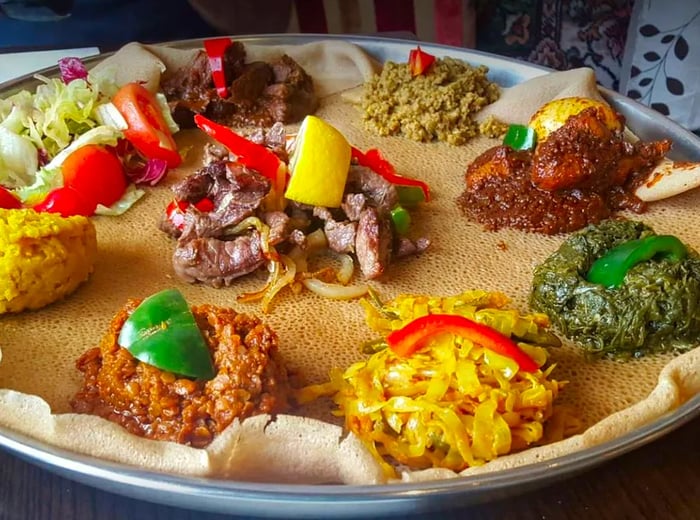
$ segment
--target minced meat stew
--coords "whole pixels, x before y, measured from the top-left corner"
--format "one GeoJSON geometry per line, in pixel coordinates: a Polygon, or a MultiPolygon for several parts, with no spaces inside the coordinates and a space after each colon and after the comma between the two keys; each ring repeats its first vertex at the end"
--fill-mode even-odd
{"type": "Polygon", "coordinates": [[[215,378],[207,381],[182,378],[138,360],[116,342],[123,324],[140,302],[131,299],[114,317],[99,346],[86,351],[77,361],[77,367],[84,375],[84,384],[70,403],[74,412],[101,416],[119,424],[132,433],[152,439],[171,441],[203,448],[235,419],[259,414],[284,412],[288,407],[287,396],[290,388],[286,369],[278,352],[278,336],[257,318],[228,309],[205,305],[191,307],[198,325],[210,349],[216,372],[215,378]]]}

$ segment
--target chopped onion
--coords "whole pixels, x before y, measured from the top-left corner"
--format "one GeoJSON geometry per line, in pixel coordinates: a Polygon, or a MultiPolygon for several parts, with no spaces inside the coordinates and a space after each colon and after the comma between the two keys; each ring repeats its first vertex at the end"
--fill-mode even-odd
{"type": "Polygon", "coordinates": [[[146,163],[135,169],[127,170],[127,175],[134,184],[147,184],[154,186],[165,176],[168,170],[166,161],[161,159],[151,158],[146,163]]]}
{"type": "Polygon", "coordinates": [[[237,235],[250,228],[255,228],[260,233],[261,239],[261,247],[266,257],[273,260],[279,260],[279,255],[274,247],[269,242],[270,228],[257,217],[250,216],[243,220],[232,228],[226,230],[226,235],[237,235]]]}
{"type": "Polygon", "coordinates": [[[313,232],[307,235],[307,244],[306,249],[309,254],[321,250],[327,249],[328,245],[327,237],[326,236],[322,229],[318,229],[313,232]]]}
{"type": "Polygon", "coordinates": [[[282,262],[274,260],[269,263],[267,267],[270,274],[264,286],[260,289],[256,291],[242,294],[237,297],[237,301],[248,302],[259,300],[264,297],[266,292],[275,284],[280,276],[282,262]]]}
{"type": "Polygon", "coordinates": [[[266,314],[268,311],[269,305],[271,301],[279,292],[282,289],[286,286],[291,284],[295,280],[296,272],[296,264],[292,259],[285,255],[281,255],[281,263],[284,265],[285,271],[283,275],[278,277],[276,281],[272,284],[266,292],[262,300],[262,311],[266,314]]]}
{"type": "Polygon", "coordinates": [[[354,262],[351,256],[347,254],[339,254],[338,257],[341,263],[341,268],[337,271],[336,276],[339,282],[344,285],[347,285],[351,279],[354,273],[354,262]]]}
{"type": "Polygon", "coordinates": [[[306,278],[302,280],[302,282],[306,288],[319,295],[326,298],[344,300],[359,298],[367,293],[369,288],[367,285],[351,286],[336,284],[332,284],[324,282],[315,278],[306,278]]]}

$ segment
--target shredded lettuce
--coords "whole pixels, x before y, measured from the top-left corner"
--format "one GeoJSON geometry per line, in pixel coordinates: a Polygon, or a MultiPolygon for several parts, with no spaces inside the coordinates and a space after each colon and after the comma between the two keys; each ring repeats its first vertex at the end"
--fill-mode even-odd
{"type": "Polygon", "coordinates": [[[179,132],[180,128],[173,118],[168,104],[167,99],[163,93],[157,92],[155,96],[165,121],[169,129],[172,134],[179,132]]]}
{"type": "Polygon", "coordinates": [[[75,139],[72,143],[62,150],[44,167],[33,173],[31,182],[16,187],[15,193],[24,203],[31,203],[41,201],[51,190],[63,186],[63,179],[61,167],[66,158],[74,151],[83,146],[90,144],[96,144],[112,146],[116,146],[118,140],[121,136],[121,132],[115,128],[107,126],[100,126],[89,130],[75,139]]]}
{"type": "Polygon", "coordinates": [[[146,193],[143,190],[139,189],[133,184],[129,184],[124,194],[121,199],[109,207],[98,205],[94,214],[106,216],[117,216],[122,214],[125,212],[146,193]]]}
{"type": "Polygon", "coordinates": [[[118,140],[122,135],[121,131],[113,127],[104,125],[91,129],[80,135],[66,147],[59,152],[49,163],[46,167],[52,169],[60,167],[67,157],[76,150],[86,145],[93,144],[113,146],[117,145],[118,140]]]}
{"type": "Polygon", "coordinates": [[[38,151],[27,137],[14,133],[5,127],[0,125],[0,184],[9,188],[14,188],[31,183],[38,166],[38,151]]]}
{"type": "Polygon", "coordinates": [[[124,130],[128,128],[128,124],[122,115],[113,103],[109,102],[98,105],[95,110],[95,116],[98,122],[102,125],[110,126],[120,130],[124,130]]]}
{"type": "Polygon", "coordinates": [[[110,97],[116,87],[105,78],[95,83],[88,79],[74,79],[67,84],[57,78],[48,78],[37,74],[36,78],[42,82],[33,94],[27,91],[21,91],[0,101],[0,125],[15,133],[29,138],[37,149],[45,151],[46,156],[51,159],[74,140],[78,136],[93,128],[103,124],[98,118],[98,107],[109,102],[110,97]]]}

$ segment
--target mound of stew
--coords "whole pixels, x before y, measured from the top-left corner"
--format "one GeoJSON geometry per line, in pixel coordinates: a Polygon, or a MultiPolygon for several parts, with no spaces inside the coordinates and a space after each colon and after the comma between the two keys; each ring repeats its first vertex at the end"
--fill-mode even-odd
{"type": "Polygon", "coordinates": [[[467,169],[465,190],[458,200],[459,207],[466,216],[492,230],[508,227],[546,234],[571,232],[602,220],[621,210],[630,210],[639,214],[646,210],[646,204],[634,195],[634,191],[648,176],[651,171],[671,147],[670,140],[631,143],[624,140],[622,132],[611,131],[605,124],[604,115],[595,106],[570,117],[565,124],[553,132],[532,150],[517,150],[505,145],[493,147],[478,157],[467,169]]]}
{"type": "Polygon", "coordinates": [[[117,342],[120,330],[141,301],[130,300],[114,317],[99,346],[86,351],[76,363],[84,378],[82,387],[71,401],[73,412],[97,415],[119,424],[134,434],[153,439],[171,441],[198,447],[206,446],[235,419],[266,413],[281,413],[288,409],[289,382],[287,371],[278,350],[277,334],[255,317],[224,308],[207,305],[191,307],[197,324],[205,339],[213,360],[215,375],[210,381],[182,377],[139,360],[117,342]]]}

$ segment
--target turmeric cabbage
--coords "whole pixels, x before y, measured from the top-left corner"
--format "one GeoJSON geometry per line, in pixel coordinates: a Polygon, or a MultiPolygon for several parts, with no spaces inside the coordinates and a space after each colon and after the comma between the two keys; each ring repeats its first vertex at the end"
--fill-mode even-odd
{"type": "Polygon", "coordinates": [[[503,308],[508,301],[504,294],[481,291],[470,291],[453,297],[401,296],[385,304],[362,299],[368,325],[383,337],[418,317],[428,314],[457,314],[490,326],[511,337],[532,357],[540,368],[531,374],[519,370],[517,363],[468,340],[448,334],[440,335],[412,356],[399,357],[380,340],[369,343],[374,352],[367,360],[355,363],[345,370],[331,369],[329,382],[302,388],[296,398],[303,403],[321,396],[330,396],[339,408],[332,413],[344,417],[346,428],[356,434],[380,463],[389,477],[394,477],[396,463],[415,469],[439,467],[460,471],[470,466],[481,465],[499,456],[528,447],[544,439],[544,424],[553,414],[553,403],[564,383],[548,379],[555,365],[542,369],[547,360],[546,346],[559,345],[558,339],[545,330],[549,322],[543,314],[522,316],[515,310],[503,308]]]}

